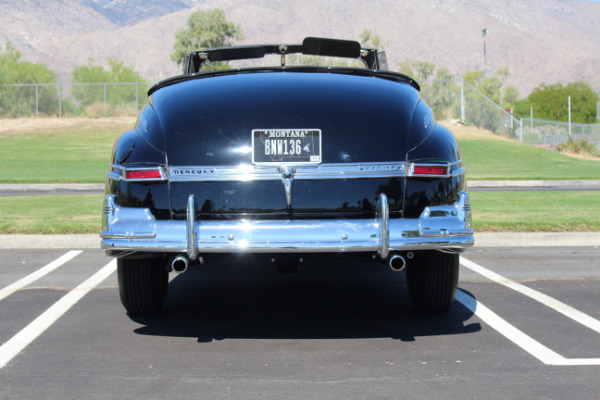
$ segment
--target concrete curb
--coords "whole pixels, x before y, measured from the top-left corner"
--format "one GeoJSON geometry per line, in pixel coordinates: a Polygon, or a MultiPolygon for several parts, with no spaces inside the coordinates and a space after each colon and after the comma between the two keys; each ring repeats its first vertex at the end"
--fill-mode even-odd
{"type": "MultiPolygon", "coordinates": [[[[482,232],[475,235],[476,247],[590,247],[600,247],[600,232],[566,233],[541,232],[527,233],[508,233],[482,232]]],[[[5,234],[0,236],[0,249],[100,249],[100,237],[96,234],[80,234],[46,235],[37,234],[27,235],[16,234],[12,235],[5,234]]]]}
{"type": "Polygon", "coordinates": [[[582,188],[589,187],[600,187],[600,180],[525,180],[521,181],[517,180],[499,181],[490,181],[468,180],[468,188],[490,188],[513,187],[525,188],[530,187],[578,187],[582,188]]]}
{"type": "Polygon", "coordinates": [[[55,184],[0,184],[0,191],[95,191],[104,192],[105,186],[104,184],[90,183],[59,183],[55,184]]]}
{"type": "Polygon", "coordinates": [[[476,247],[569,247],[586,246],[600,247],[600,232],[539,232],[517,233],[487,232],[475,233],[476,247]]]}
{"type": "Polygon", "coordinates": [[[96,234],[71,234],[55,235],[33,234],[2,234],[0,237],[0,248],[3,249],[100,249],[100,237],[96,234]]]}

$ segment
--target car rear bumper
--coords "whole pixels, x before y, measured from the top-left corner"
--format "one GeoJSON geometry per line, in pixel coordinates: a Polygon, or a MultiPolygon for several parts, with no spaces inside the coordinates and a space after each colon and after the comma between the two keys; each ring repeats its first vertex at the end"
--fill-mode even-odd
{"type": "Polygon", "coordinates": [[[206,253],[316,253],[375,252],[384,260],[392,252],[422,250],[462,251],[474,244],[474,233],[471,227],[471,210],[469,194],[461,191],[456,202],[450,205],[426,207],[418,219],[390,219],[386,196],[382,193],[378,200],[376,219],[310,220],[268,220],[196,221],[192,212],[195,208],[194,197],[190,195],[188,201],[187,221],[156,220],[149,209],[120,207],[115,203],[113,195],[106,195],[103,217],[102,247],[109,255],[126,255],[132,252],[185,253],[191,261],[206,253]]]}

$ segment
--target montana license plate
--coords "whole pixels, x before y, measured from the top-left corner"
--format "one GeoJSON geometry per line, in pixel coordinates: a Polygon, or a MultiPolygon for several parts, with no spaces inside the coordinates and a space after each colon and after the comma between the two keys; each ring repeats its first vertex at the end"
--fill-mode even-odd
{"type": "Polygon", "coordinates": [[[315,163],[321,163],[321,130],[317,129],[256,129],[252,131],[252,162],[255,164],[279,164],[290,163],[294,164],[315,163]]]}

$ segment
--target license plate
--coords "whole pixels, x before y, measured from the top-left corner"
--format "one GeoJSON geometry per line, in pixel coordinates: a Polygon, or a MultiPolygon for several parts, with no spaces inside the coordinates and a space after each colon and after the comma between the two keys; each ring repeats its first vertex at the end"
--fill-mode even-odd
{"type": "Polygon", "coordinates": [[[305,164],[321,163],[321,130],[317,129],[256,129],[252,131],[252,147],[253,151],[252,160],[253,164],[280,164],[284,163],[305,164]]]}

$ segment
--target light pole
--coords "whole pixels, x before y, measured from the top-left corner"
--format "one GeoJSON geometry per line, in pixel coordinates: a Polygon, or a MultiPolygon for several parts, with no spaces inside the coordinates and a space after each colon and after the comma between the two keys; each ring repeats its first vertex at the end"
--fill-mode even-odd
{"type": "Polygon", "coordinates": [[[486,77],[486,37],[489,32],[489,30],[487,29],[482,29],[483,42],[484,46],[483,48],[484,62],[484,80],[486,77]]]}

